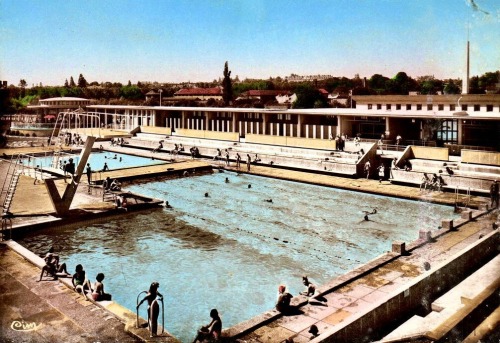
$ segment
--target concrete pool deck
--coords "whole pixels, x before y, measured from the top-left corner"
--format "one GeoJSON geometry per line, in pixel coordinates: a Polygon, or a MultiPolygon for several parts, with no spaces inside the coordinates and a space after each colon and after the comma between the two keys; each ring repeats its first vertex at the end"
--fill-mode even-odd
{"type": "MultiPolygon", "coordinates": [[[[347,278],[339,280],[345,284],[336,284],[322,285],[321,290],[333,287],[339,288],[325,295],[329,306],[317,306],[308,304],[305,297],[296,297],[293,304],[300,305],[302,314],[295,316],[283,316],[272,310],[227,330],[225,335],[251,342],[280,342],[287,338],[294,337],[294,342],[304,342],[309,340],[308,328],[313,324],[317,324],[321,333],[348,319],[400,286],[423,273],[423,263],[428,262],[432,266],[445,260],[464,247],[477,240],[477,236],[491,232],[491,223],[495,221],[496,212],[489,213],[474,211],[475,220],[461,226],[460,230],[443,234],[431,244],[421,244],[413,249],[411,255],[403,256],[348,283],[347,278]]],[[[0,307],[2,311],[2,325],[0,335],[14,341],[53,342],[55,337],[64,337],[65,341],[72,342],[116,341],[125,342],[137,339],[124,333],[123,339],[112,338],[112,333],[106,333],[106,323],[102,323],[104,328],[80,325],[81,316],[94,316],[84,311],[89,306],[84,306],[81,313],[74,300],[74,292],[65,289],[58,291],[60,282],[50,282],[50,287],[41,287],[42,283],[36,283],[40,270],[2,245],[0,271],[3,275],[0,287],[8,291],[2,292],[0,307]],[[46,324],[35,330],[15,330],[10,327],[19,319],[46,324]],[[40,306],[37,313],[31,303],[47,304],[47,311],[40,306]],[[59,298],[59,293],[66,294],[60,304],[52,299],[59,298]],[[64,307],[71,304],[73,315],[64,307]],[[29,301],[24,301],[23,294],[29,294],[29,301]]],[[[421,192],[416,188],[390,184],[387,180],[381,183],[375,180],[356,179],[252,165],[249,173],[265,176],[371,193],[451,205],[455,204],[455,195],[451,193],[431,192],[421,192]]],[[[33,185],[33,179],[28,178],[22,182],[17,190],[12,213],[27,216],[21,220],[46,221],[53,220],[50,200],[43,197],[43,184],[33,185]]],[[[102,201],[102,194],[88,194],[85,186],[80,188],[74,206],[79,209],[104,211],[110,210],[115,207],[102,201]]],[[[182,157],[177,159],[175,170],[180,173],[198,167],[206,166],[207,162],[182,157]]],[[[133,179],[140,176],[139,170],[129,175],[125,175],[130,169],[113,172],[112,177],[133,179]]],[[[470,205],[479,208],[490,202],[488,198],[472,196],[470,205]]],[[[125,325],[121,322],[112,325],[117,330],[125,330],[125,325]]],[[[246,165],[242,164],[240,172],[246,172],[246,165]]],[[[143,177],[158,176],[145,172],[143,177]]],[[[127,153],[126,148],[118,148],[120,152],[127,153]]],[[[164,341],[168,338],[158,338],[154,341],[164,341]]],[[[157,157],[169,158],[168,153],[157,157]]],[[[159,166],[165,172],[165,165],[159,166]]],[[[64,187],[63,180],[59,187],[64,187]]],[[[234,167],[227,168],[236,171],[234,167]]]]}

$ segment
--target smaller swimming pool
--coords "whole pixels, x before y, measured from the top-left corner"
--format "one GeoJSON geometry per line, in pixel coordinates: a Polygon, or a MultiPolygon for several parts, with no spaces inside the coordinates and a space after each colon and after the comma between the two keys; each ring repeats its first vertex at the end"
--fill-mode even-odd
{"type": "MultiPolygon", "coordinates": [[[[107,151],[91,153],[88,161],[93,171],[102,170],[106,162],[110,170],[123,169],[127,168],[140,167],[152,165],[164,164],[168,162],[162,160],[149,158],[107,151]]],[[[37,156],[26,159],[31,167],[39,166],[43,168],[49,167],[52,163],[54,156],[37,156]]],[[[78,165],[80,158],[80,154],[64,154],[59,157],[59,168],[61,168],[71,157],[76,166],[78,165]]]]}

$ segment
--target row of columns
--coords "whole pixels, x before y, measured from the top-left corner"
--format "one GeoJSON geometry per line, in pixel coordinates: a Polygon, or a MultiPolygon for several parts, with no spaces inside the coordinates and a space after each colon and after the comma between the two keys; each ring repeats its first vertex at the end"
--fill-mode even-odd
{"type": "Polygon", "coordinates": [[[247,121],[237,120],[237,116],[235,113],[231,118],[225,119],[212,119],[208,117],[201,117],[187,118],[188,113],[182,111],[182,118],[167,118],[166,122],[166,126],[173,129],[178,128],[185,128],[195,130],[207,130],[219,132],[239,132],[240,136],[248,133],[253,134],[259,134],[281,136],[299,137],[325,139],[341,134],[341,122],[339,121],[337,126],[328,125],[302,124],[302,116],[298,115],[298,124],[288,123],[270,123],[266,121],[266,115],[261,113],[263,121],[247,121]]]}

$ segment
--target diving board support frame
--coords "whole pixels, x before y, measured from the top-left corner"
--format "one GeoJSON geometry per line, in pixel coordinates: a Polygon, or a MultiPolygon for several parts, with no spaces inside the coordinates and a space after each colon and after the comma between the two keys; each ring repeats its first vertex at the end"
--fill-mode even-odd
{"type": "Polygon", "coordinates": [[[75,174],[67,185],[62,197],[61,197],[56,185],[54,179],[45,179],[45,185],[56,212],[58,216],[65,216],[69,211],[72,202],[76,193],[80,180],[96,139],[94,136],[87,136],[85,144],[80,154],[80,160],[75,174]]]}

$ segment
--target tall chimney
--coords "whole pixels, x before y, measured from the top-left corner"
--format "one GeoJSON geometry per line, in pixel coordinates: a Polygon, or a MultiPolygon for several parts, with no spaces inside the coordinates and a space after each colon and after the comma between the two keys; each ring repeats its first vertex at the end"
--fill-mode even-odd
{"type": "Polygon", "coordinates": [[[469,92],[469,83],[470,77],[469,79],[470,63],[470,58],[469,54],[470,48],[470,44],[468,40],[467,43],[466,62],[466,76],[463,80],[462,85],[462,94],[468,94],[469,92]]]}

